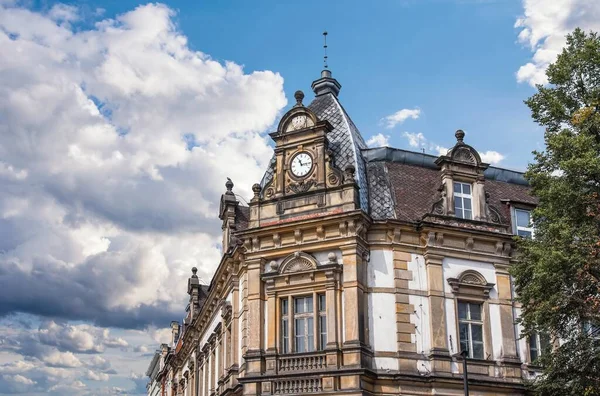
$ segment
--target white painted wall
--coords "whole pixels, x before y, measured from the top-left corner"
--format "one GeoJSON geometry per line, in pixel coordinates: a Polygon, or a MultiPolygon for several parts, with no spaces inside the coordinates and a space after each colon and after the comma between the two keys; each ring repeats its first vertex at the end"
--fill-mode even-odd
{"type": "Polygon", "coordinates": [[[393,293],[371,293],[368,295],[369,323],[369,343],[372,347],[374,351],[382,351],[397,352],[395,296],[393,293]]]}
{"type": "Polygon", "coordinates": [[[370,260],[367,266],[367,287],[395,287],[394,277],[393,254],[392,250],[372,250],[370,253],[370,260]]]}
{"type": "Polygon", "coordinates": [[[454,300],[449,298],[445,300],[446,317],[446,321],[448,340],[448,344],[450,355],[455,354],[459,352],[459,347],[460,341],[458,337],[457,327],[456,322],[456,309],[454,300]]]}
{"type": "MultiPolygon", "coordinates": [[[[498,304],[489,304],[490,320],[490,324],[492,344],[492,356],[495,360],[500,358],[502,354],[502,334],[500,312],[500,308],[498,304]]],[[[487,358],[487,353],[491,353],[487,350],[486,355],[487,358]]]]}
{"type": "Polygon", "coordinates": [[[429,301],[428,297],[422,296],[409,295],[409,303],[414,306],[414,313],[411,313],[410,320],[416,326],[415,333],[412,338],[412,342],[416,343],[416,353],[429,353],[431,347],[430,342],[431,332],[429,314],[429,301]]]}
{"type": "Polygon", "coordinates": [[[416,290],[426,291],[428,288],[426,268],[425,265],[425,261],[422,255],[412,254],[411,256],[411,260],[408,264],[408,270],[413,272],[413,279],[409,281],[409,289],[416,290]]]}
{"type": "Polygon", "coordinates": [[[375,369],[378,369],[386,371],[399,370],[399,366],[398,361],[396,358],[381,357],[375,357],[373,361],[374,363],[375,369]]]}

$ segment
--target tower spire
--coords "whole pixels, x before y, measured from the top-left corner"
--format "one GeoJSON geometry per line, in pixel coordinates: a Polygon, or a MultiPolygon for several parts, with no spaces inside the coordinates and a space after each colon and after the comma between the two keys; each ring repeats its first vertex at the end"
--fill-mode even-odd
{"type": "Polygon", "coordinates": [[[324,40],[324,56],[323,60],[324,64],[324,68],[321,72],[321,78],[314,81],[311,86],[316,96],[319,96],[328,93],[330,93],[337,97],[341,88],[341,84],[337,80],[332,77],[332,74],[328,67],[327,44],[327,38],[328,32],[324,30],[323,34],[324,40]]]}
{"type": "Polygon", "coordinates": [[[327,38],[328,32],[326,31],[323,32],[324,42],[324,46],[323,44],[324,52],[324,69],[328,69],[328,65],[327,46],[327,38]]]}

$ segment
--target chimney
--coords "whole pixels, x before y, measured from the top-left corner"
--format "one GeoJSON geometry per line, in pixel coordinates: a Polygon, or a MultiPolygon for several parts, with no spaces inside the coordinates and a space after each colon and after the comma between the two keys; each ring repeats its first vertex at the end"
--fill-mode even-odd
{"type": "Polygon", "coordinates": [[[231,235],[234,230],[235,232],[235,225],[236,209],[239,204],[232,190],[234,185],[230,178],[227,178],[226,187],[226,192],[221,197],[219,217],[222,221],[222,229],[223,237],[222,241],[223,253],[227,252],[228,249],[231,244],[231,235]]]}
{"type": "Polygon", "coordinates": [[[175,348],[177,344],[179,337],[180,326],[178,322],[177,321],[173,321],[171,322],[172,338],[172,347],[175,348]]]}

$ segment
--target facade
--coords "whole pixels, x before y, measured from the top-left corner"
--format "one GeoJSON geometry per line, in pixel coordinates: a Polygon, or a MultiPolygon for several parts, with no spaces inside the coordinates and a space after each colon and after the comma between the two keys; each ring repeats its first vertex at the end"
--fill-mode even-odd
{"type": "Polygon", "coordinates": [[[161,350],[159,371],[151,380],[163,396],[278,395],[301,394],[330,395],[458,395],[463,393],[461,349],[467,350],[471,395],[524,395],[523,381],[535,372],[536,340],[519,339],[516,321],[520,310],[514,299],[508,270],[514,257],[513,235],[531,236],[528,213],[536,204],[521,173],[485,165],[476,150],[464,142],[465,132],[456,131],[456,145],[441,157],[384,147],[370,150],[338,99],[341,86],[326,69],[312,85],[316,97],[306,106],[303,92],[296,92],[296,103],[283,117],[271,137],[275,144],[274,155],[262,181],[253,186],[254,196],[246,207],[236,200],[232,182],[228,179],[219,210],[223,233],[223,256],[209,287],[200,285],[194,271],[187,285],[190,300],[183,323],[173,322],[173,342],[161,350]]]}

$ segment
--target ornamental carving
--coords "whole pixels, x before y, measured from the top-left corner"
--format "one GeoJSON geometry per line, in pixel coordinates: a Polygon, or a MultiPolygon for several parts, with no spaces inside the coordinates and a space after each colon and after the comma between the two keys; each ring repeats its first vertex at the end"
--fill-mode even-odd
{"type": "Polygon", "coordinates": [[[289,256],[284,259],[279,267],[279,273],[290,273],[308,271],[315,270],[317,267],[317,261],[310,255],[306,253],[302,252],[297,252],[289,256]]]}
{"type": "Polygon", "coordinates": [[[477,160],[469,148],[465,147],[456,147],[452,152],[452,159],[458,161],[476,165],[477,164],[477,160]]]}
{"type": "Polygon", "coordinates": [[[296,183],[292,182],[288,184],[286,193],[287,192],[300,193],[308,191],[315,183],[314,180],[310,179],[312,180],[301,181],[296,183]]]}
{"type": "Polygon", "coordinates": [[[475,270],[466,270],[457,278],[448,278],[448,282],[452,289],[453,293],[463,295],[470,295],[484,299],[489,297],[489,294],[495,285],[494,283],[488,283],[484,276],[475,270]]]}

